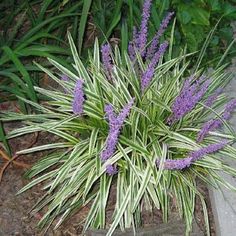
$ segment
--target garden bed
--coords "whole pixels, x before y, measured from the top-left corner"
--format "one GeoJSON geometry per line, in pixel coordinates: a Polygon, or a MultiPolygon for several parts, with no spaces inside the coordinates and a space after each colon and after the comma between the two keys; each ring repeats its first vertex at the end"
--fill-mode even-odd
{"type": "MultiPolygon", "coordinates": [[[[27,169],[11,164],[4,172],[1,183],[0,208],[0,235],[25,235],[23,236],[41,235],[42,233],[37,227],[37,222],[41,219],[43,212],[39,213],[29,213],[34,205],[40,198],[43,194],[42,185],[39,185],[19,195],[15,195],[22,187],[26,185],[29,181],[22,176],[27,169]]],[[[62,235],[82,235],[83,222],[89,211],[89,206],[86,206],[75,214],[57,230],[52,230],[53,226],[47,231],[46,235],[53,235],[57,236],[62,235]]],[[[34,145],[45,144],[49,142],[52,142],[55,137],[46,133],[40,133],[38,136],[34,135],[29,135],[22,138],[14,138],[10,143],[14,153],[17,151],[29,146],[29,142],[35,141],[34,145]]],[[[146,233],[152,230],[160,230],[160,225],[162,230],[169,230],[168,233],[173,233],[173,227],[168,228],[162,221],[161,212],[157,210],[153,212],[149,212],[144,210],[142,216],[143,226],[147,228],[145,231],[146,233]]],[[[211,236],[215,236],[214,221],[207,187],[199,181],[198,186],[199,191],[202,193],[206,200],[210,223],[211,236]]],[[[198,198],[196,202],[194,230],[205,234],[204,221],[204,217],[200,201],[198,198]]],[[[45,153],[41,152],[37,152],[37,154],[30,154],[18,157],[17,162],[31,165],[41,158],[42,158],[45,153]]],[[[114,207],[114,202],[116,191],[117,190],[113,187],[111,191],[106,214],[107,219],[112,219],[111,218],[114,207]]],[[[173,214],[171,217],[171,225],[178,224],[179,220],[174,203],[173,203],[171,207],[173,214]]],[[[87,235],[105,235],[103,231],[90,231],[87,235]]],[[[17,127],[18,123],[8,124],[7,131],[17,127]]],[[[183,229],[183,225],[180,225],[177,231],[183,229]]],[[[1,168],[6,163],[1,160],[1,168]]],[[[127,235],[132,235],[129,230],[127,235]]],[[[107,227],[109,227],[109,220],[108,223],[107,227]]],[[[116,234],[119,235],[119,230],[116,234]]]]}

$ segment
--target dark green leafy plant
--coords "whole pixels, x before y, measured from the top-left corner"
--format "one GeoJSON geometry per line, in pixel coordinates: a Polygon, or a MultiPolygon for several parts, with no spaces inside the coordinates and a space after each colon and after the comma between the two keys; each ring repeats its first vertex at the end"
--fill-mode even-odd
{"type": "MultiPolygon", "coordinates": [[[[207,57],[208,64],[212,64],[219,60],[220,56],[231,42],[232,42],[233,38],[233,29],[231,25],[232,21],[236,20],[236,8],[233,1],[227,1],[223,0],[211,1],[198,0],[194,1],[181,1],[176,0],[172,1],[161,1],[163,2],[156,5],[161,6],[163,3],[166,10],[170,8],[176,11],[177,22],[176,43],[180,42],[178,46],[182,47],[186,42],[189,51],[194,51],[199,50],[203,43],[206,35],[217,23],[221,19],[217,27],[217,31],[215,32],[211,42],[210,43],[205,56],[207,57]]],[[[235,46],[233,46],[230,52],[235,54],[235,46]]]]}
{"type": "MultiPolygon", "coordinates": [[[[69,53],[65,48],[66,44],[65,39],[66,30],[71,27],[76,30],[73,31],[73,36],[75,40],[80,39],[79,47],[82,47],[82,41],[85,29],[86,21],[89,7],[88,2],[79,1],[71,1],[63,4],[61,1],[54,1],[50,0],[44,1],[29,1],[22,0],[16,4],[15,1],[0,4],[1,12],[6,12],[1,22],[2,27],[0,42],[1,51],[0,56],[0,64],[1,68],[0,73],[1,84],[0,89],[2,95],[0,101],[1,102],[6,99],[16,99],[17,96],[21,96],[36,102],[38,98],[33,88],[34,85],[38,84],[38,78],[40,78],[37,67],[32,64],[32,60],[41,60],[47,57],[57,61],[69,68],[68,59],[69,53]]],[[[25,102],[19,101],[20,108],[23,112],[27,112],[27,108],[25,102]]]]}
{"type": "MultiPolygon", "coordinates": [[[[234,5],[234,1],[226,0],[208,1],[204,0],[186,1],[175,0],[171,1],[167,0],[162,1],[158,0],[153,0],[149,32],[150,40],[154,35],[162,20],[168,11],[174,11],[176,15],[175,42],[174,40],[173,51],[178,56],[179,51],[184,49],[186,45],[189,52],[200,50],[204,42],[205,37],[216,24],[218,23],[217,29],[205,54],[207,64],[213,65],[217,61],[220,59],[221,55],[232,41],[233,39],[233,29],[231,24],[236,18],[236,8],[234,5]]],[[[92,3],[91,14],[99,32],[100,30],[101,42],[104,42],[106,35],[107,39],[111,36],[121,39],[122,49],[127,48],[128,42],[131,39],[133,26],[139,25],[141,18],[140,11],[143,1],[139,0],[135,1],[131,0],[119,0],[113,1],[107,0],[103,1],[99,0],[92,3]],[[101,37],[103,33],[105,37],[101,37]]],[[[236,49],[233,44],[228,54],[228,59],[235,55],[236,49]]],[[[170,35],[170,30],[166,35],[170,35]]]]}

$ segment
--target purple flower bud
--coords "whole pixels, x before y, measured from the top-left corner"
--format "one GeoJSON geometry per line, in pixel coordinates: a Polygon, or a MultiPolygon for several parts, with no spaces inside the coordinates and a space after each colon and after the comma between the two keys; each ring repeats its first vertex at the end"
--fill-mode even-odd
{"type": "Polygon", "coordinates": [[[153,39],[151,43],[151,44],[147,50],[147,55],[146,55],[148,59],[151,59],[157,50],[157,45],[158,47],[159,40],[165,31],[165,30],[167,27],[171,19],[174,14],[174,12],[169,12],[167,15],[162,21],[160,25],[159,29],[153,39]]]}
{"type": "Polygon", "coordinates": [[[104,66],[105,72],[107,76],[108,80],[112,81],[112,72],[113,68],[111,56],[111,49],[109,44],[104,44],[106,45],[103,45],[101,50],[102,54],[102,61],[104,66]]]}
{"type": "Polygon", "coordinates": [[[69,81],[69,77],[68,76],[63,74],[61,77],[61,80],[65,81],[69,81]]]}
{"type": "Polygon", "coordinates": [[[223,119],[228,120],[231,118],[232,113],[234,110],[236,106],[236,99],[232,99],[226,106],[222,116],[223,119]]]}
{"type": "MultiPolygon", "coordinates": [[[[192,158],[188,157],[186,158],[174,160],[171,159],[165,160],[163,168],[165,169],[172,170],[181,170],[185,168],[190,166],[192,162],[192,158]]],[[[160,166],[160,162],[158,159],[157,164],[157,166],[160,166]]]]}
{"type": "Polygon", "coordinates": [[[160,58],[165,52],[168,46],[168,42],[166,40],[164,43],[160,45],[159,49],[155,54],[143,75],[141,79],[141,85],[142,93],[148,87],[154,75],[155,68],[158,63],[158,62],[160,58]]]}
{"type": "MultiPolygon", "coordinates": [[[[61,78],[61,80],[68,82],[69,81],[69,77],[66,75],[62,75],[61,78]]],[[[67,95],[69,93],[68,89],[64,89],[64,91],[67,95]]]]}
{"type": "Polygon", "coordinates": [[[129,103],[125,105],[118,116],[117,117],[117,122],[119,125],[123,125],[124,122],[126,118],[129,114],[132,106],[133,106],[134,100],[134,98],[133,98],[128,102],[129,103]]]}
{"type": "Polygon", "coordinates": [[[128,51],[131,61],[134,61],[136,54],[135,49],[139,48],[138,47],[138,36],[139,38],[138,34],[137,29],[138,28],[134,27],[133,32],[133,38],[131,42],[130,40],[128,47],[128,51]]]}
{"type": "Polygon", "coordinates": [[[134,99],[130,99],[132,100],[127,104],[124,107],[121,111],[119,115],[116,117],[113,111],[113,109],[112,105],[107,105],[105,108],[106,116],[109,121],[109,133],[105,144],[105,148],[103,150],[101,154],[101,158],[103,162],[104,161],[108,159],[114,154],[118,140],[119,135],[122,127],[126,118],[127,118],[129,114],[134,101],[134,99]]]}
{"type": "Polygon", "coordinates": [[[228,142],[227,140],[224,140],[218,143],[211,144],[196,151],[191,152],[189,155],[189,157],[191,157],[193,162],[198,160],[205,156],[205,155],[217,152],[219,150],[220,150],[226,146],[228,142]]]}
{"type": "Polygon", "coordinates": [[[218,88],[214,94],[208,97],[208,98],[205,103],[205,106],[209,107],[213,106],[212,105],[215,101],[219,95],[222,91],[222,88],[218,88]]]}
{"type": "MultiPolygon", "coordinates": [[[[221,127],[223,124],[222,120],[220,119],[214,119],[205,123],[201,129],[198,134],[197,141],[197,142],[201,142],[207,135],[210,131],[216,130],[216,129],[221,127]]],[[[226,106],[222,115],[222,119],[227,120],[229,120],[231,118],[233,110],[235,109],[236,105],[236,99],[232,99],[226,106]]]]}
{"type": "Polygon", "coordinates": [[[106,168],[106,173],[111,176],[117,174],[118,173],[117,166],[118,165],[107,165],[106,168]]]}
{"type": "MultiPolygon", "coordinates": [[[[164,169],[173,170],[181,170],[188,167],[193,163],[198,160],[202,159],[205,155],[214,153],[220,150],[226,146],[228,142],[225,140],[218,143],[212,144],[211,144],[196,151],[191,152],[188,157],[181,159],[175,159],[177,160],[169,159],[164,161],[164,169]]],[[[157,162],[156,161],[158,167],[160,166],[160,162],[158,159],[157,162]]]]}
{"type": "Polygon", "coordinates": [[[194,77],[191,77],[185,81],[184,85],[180,92],[179,96],[177,96],[171,108],[172,112],[172,114],[167,120],[169,124],[171,124],[180,119],[194,108],[196,105],[202,98],[205,94],[209,86],[210,82],[210,80],[203,81],[207,78],[203,76],[198,79],[198,80],[193,83],[192,84],[193,78],[194,77]]]}
{"type": "Polygon", "coordinates": [[[131,41],[130,43],[129,41],[128,50],[129,56],[132,62],[133,60],[134,62],[135,56],[135,47],[133,41],[131,41]]]}
{"type": "Polygon", "coordinates": [[[197,139],[197,142],[201,142],[206,136],[209,132],[218,128],[222,125],[222,123],[220,119],[215,119],[211,120],[204,124],[201,130],[199,131],[197,139]]]}
{"type": "Polygon", "coordinates": [[[145,0],[143,7],[142,18],[140,30],[139,35],[138,41],[138,45],[137,45],[142,56],[146,55],[145,54],[145,49],[147,41],[148,27],[148,21],[150,17],[151,4],[152,0],[145,0]]]}
{"type": "Polygon", "coordinates": [[[74,114],[79,115],[81,115],[83,111],[83,104],[85,100],[84,98],[83,85],[84,81],[82,80],[78,80],[76,83],[74,91],[74,99],[72,105],[72,109],[74,114]]]}
{"type": "Polygon", "coordinates": [[[110,129],[106,142],[105,147],[101,154],[101,158],[103,162],[104,161],[110,158],[114,153],[116,149],[116,145],[118,141],[118,138],[120,133],[120,129],[116,128],[115,130],[114,127],[110,127],[110,129]]]}

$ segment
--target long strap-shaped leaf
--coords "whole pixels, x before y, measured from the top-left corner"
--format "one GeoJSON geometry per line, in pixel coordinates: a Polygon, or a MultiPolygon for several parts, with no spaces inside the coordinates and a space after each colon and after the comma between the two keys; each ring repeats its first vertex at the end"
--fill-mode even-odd
{"type": "Polygon", "coordinates": [[[91,79],[84,65],[80,59],[80,58],[77,51],[76,47],[73,41],[72,37],[70,33],[68,33],[68,38],[71,50],[75,64],[75,68],[77,71],[79,75],[86,83],[85,82],[86,87],[90,88],[91,91],[93,91],[93,88],[91,79]]]}
{"type": "Polygon", "coordinates": [[[83,39],[85,30],[85,28],[87,21],[89,10],[91,6],[92,0],[85,0],[87,1],[82,1],[84,2],[83,6],[82,13],[80,20],[79,27],[79,55],[81,52],[83,43],[83,39]]]}
{"type": "Polygon", "coordinates": [[[125,211],[128,204],[128,200],[130,192],[130,186],[129,186],[126,192],[125,196],[119,209],[118,210],[114,220],[106,236],[111,236],[119,223],[125,211]]]}
{"type": "Polygon", "coordinates": [[[144,175],[142,183],[138,191],[136,198],[134,200],[133,209],[132,207],[132,212],[136,212],[135,211],[143,195],[147,188],[147,186],[149,183],[149,181],[151,177],[152,172],[150,166],[148,166],[146,170],[145,175],[144,175]]]}
{"type": "Polygon", "coordinates": [[[18,70],[19,70],[23,77],[23,78],[28,86],[28,91],[26,91],[30,99],[35,102],[37,101],[37,97],[33,87],[33,83],[31,79],[29,74],[22,64],[18,58],[10,48],[6,46],[5,46],[2,48],[6,54],[11,60],[15,65],[18,70]]]}

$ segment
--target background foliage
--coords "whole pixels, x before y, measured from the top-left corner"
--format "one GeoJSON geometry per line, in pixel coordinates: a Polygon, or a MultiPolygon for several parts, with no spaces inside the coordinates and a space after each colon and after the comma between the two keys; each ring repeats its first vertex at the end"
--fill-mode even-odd
{"type": "MultiPolygon", "coordinates": [[[[215,63],[233,39],[233,29],[230,24],[236,19],[236,12],[235,1],[215,0],[217,1],[199,0],[189,1],[171,0],[173,1],[166,0],[162,1],[158,0],[153,0],[152,9],[149,32],[150,39],[152,38],[159,26],[161,21],[165,16],[167,11],[175,11],[177,20],[175,31],[175,36],[174,49],[177,56],[180,50],[187,46],[189,52],[200,50],[208,33],[217,23],[221,19],[216,32],[210,44],[206,54],[207,62],[210,57],[210,63],[215,63]]],[[[107,38],[112,35],[120,39],[124,49],[125,49],[132,35],[132,30],[134,25],[139,25],[141,18],[142,0],[118,0],[114,1],[108,0],[103,1],[99,0],[93,2],[91,6],[91,14],[92,20],[98,30],[98,34],[100,37],[100,42],[104,42],[106,36],[107,38]]],[[[231,54],[235,54],[235,46],[231,48],[231,54]]],[[[166,36],[169,37],[168,31],[166,36]]]]}

